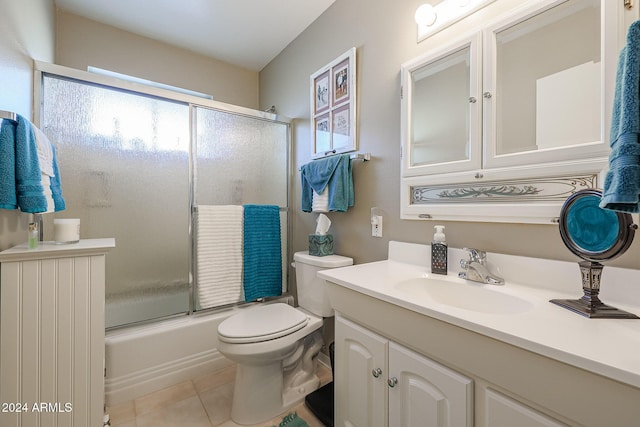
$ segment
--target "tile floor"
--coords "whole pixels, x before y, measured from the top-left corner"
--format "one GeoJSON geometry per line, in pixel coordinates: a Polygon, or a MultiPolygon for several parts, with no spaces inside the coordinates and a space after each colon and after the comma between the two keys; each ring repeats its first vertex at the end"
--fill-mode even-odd
{"type": "MultiPolygon", "coordinates": [[[[128,402],[106,408],[110,416],[112,427],[218,427],[235,427],[239,425],[230,420],[231,405],[235,375],[235,364],[229,367],[190,381],[187,381],[128,402]]],[[[307,422],[310,427],[325,427],[307,408],[303,401],[301,403],[268,422],[257,424],[256,427],[277,426],[285,415],[294,411],[307,422]]],[[[331,370],[319,362],[317,372],[322,386],[331,380],[331,370]]]]}

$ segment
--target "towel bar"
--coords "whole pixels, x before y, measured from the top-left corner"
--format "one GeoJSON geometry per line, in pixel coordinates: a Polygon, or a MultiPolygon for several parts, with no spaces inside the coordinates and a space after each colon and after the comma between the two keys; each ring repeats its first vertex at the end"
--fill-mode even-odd
{"type": "Polygon", "coordinates": [[[16,121],[16,114],[17,113],[8,111],[0,110],[0,119],[6,119],[14,121],[16,121]]]}
{"type": "Polygon", "coordinates": [[[354,153],[356,154],[351,154],[350,159],[353,160],[358,160],[369,161],[371,158],[371,153],[354,153]]]}
{"type": "MultiPolygon", "coordinates": [[[[355,153],[350,155],[350,159],[353,160],[362,160],[363,162],[370,161],[371,159],[371,153],[355,153]]],[[[315,160],[319,160],[322,158],[317,158],[319,159],[313,159],[315,160]]],[[[298,169],[299,172],[302,169],[298,169]]]]}

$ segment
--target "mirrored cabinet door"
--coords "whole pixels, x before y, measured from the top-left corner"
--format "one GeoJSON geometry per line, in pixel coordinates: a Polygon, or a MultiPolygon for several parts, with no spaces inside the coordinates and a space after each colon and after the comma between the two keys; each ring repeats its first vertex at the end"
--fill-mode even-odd
{"type": "Polygon", "coordinates": [[[440,173],[475,169],[480,167],[481,157],[479,124],[482,104],[478,98],[479,84],[479,58],[480,40],[479,36],[473,36],[441,50],[416,59],[402,66],[403,83],[402,122],[404,151],[403,168],[404,176],[440,173]]]}
{"type": "Polygon", "coordinates": [[[604,134],[603,111],[604,75],[602,41],[602,18],[604,3],[600,0],[566,0],[562,1],[547,1],[547,6],[535,11],[516,14],[485,30],[484,113],[486,154],[485,167],[499,167],[589,158],[608,155],[608,147],[604,134]]]}

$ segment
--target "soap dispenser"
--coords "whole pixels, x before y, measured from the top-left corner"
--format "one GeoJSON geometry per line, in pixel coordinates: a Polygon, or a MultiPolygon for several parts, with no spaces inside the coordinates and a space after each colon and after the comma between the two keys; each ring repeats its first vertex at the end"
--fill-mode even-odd
{"type": "Polygon", "coordinates": [[[434,274],[447,274],[447,246],[444,231],[445,227],[441,225],[436,225],[433,240],[431,244],[431,272],[434,274]]]}

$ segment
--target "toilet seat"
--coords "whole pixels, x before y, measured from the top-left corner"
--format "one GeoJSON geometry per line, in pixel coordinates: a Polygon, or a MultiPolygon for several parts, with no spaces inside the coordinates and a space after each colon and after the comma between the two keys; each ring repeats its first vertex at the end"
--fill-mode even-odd
{"type": "Polygon", "coordinates": [[[220,340],[230,343],[257,343],[283,337],[303,328],[308,323],[308,317],[302,312],[285,303],[277,303],[256,307],[252,307],[242,312],[232,316],[220,324],[218,328],[218,335],[220,340]]]}

